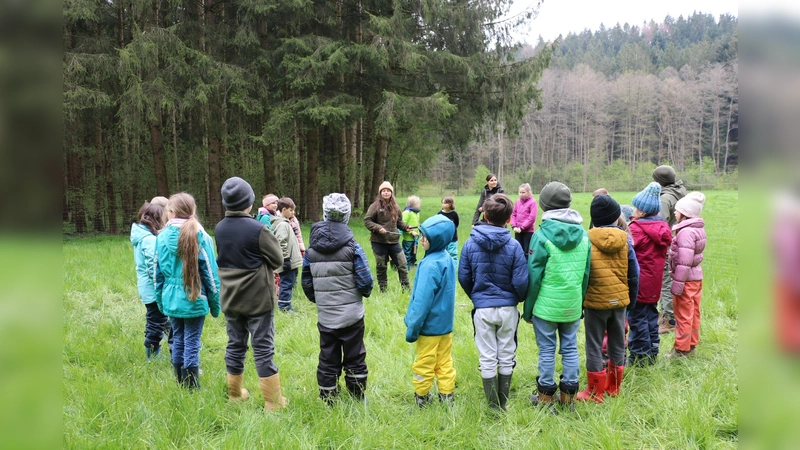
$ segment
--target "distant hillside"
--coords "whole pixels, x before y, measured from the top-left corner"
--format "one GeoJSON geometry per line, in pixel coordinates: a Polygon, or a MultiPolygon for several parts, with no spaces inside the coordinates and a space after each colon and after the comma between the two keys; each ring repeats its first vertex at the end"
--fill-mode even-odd
{"type": "MultiPolygon", "coordinates": [[[[716,19],[710,14],[696,13],[685,19],[682,15],[676,19],[668,16],[660,23],[652,21],[641,26],[618,23],[610,29],[603,25],[595,32],[587,30],[577,34],[569,33],[558,45],[550,65],[551,68],[571,69],[580,64],[585,64],[598,72],[609,75],[631,71],[641,71],[658,75],[665,67],[672,67],[678,70],[686,65],[698,70],[709,63],[729,63],[737,58],[738,48],[738,18],[724,13],[716,19]]],[[[546,43],[540,39],[536,46],[526,44],[520,52],[520,57],[525,58],[534,54],[546,43]]]]}

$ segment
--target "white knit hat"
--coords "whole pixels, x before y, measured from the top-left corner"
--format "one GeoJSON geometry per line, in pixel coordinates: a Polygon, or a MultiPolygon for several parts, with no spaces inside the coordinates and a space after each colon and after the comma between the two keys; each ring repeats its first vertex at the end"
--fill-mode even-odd
{"type": "Polygon", "coordinates": [[[688,194],[677,202],[674,209],[683,215],[690,218],[696,218],[700,216],[706,199],[704,194],[697,191],[693,191],[688,194]]]}
{"type": "Polygon", "coordinates": [[[351,203],[345,194],[339,193],[332,193],[323,197],[323,220],[330,221],[341,222],[347,224],[349,220],[351,212],[351,203]]]}

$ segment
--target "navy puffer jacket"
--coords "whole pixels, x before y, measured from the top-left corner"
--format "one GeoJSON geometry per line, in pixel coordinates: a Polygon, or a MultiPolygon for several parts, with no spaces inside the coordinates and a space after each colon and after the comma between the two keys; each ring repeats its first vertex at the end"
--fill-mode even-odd
{"type": "Polygon", "coordinates": [[[476,309],[490,307],[515,306],[526,298],[528,285],[528,272],[525,255],[519,243],[511,237],[510,231],[506,228],[489,225],[474,228],[462,249],[462,255],[459,265],[459,283],[472,301],[476,309]]]}

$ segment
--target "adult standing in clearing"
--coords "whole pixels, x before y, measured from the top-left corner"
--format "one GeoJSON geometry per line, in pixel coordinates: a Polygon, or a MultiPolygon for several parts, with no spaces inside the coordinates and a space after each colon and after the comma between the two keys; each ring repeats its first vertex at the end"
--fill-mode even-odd
{"type": "MultiPolygon", "coordinates": [[[[671,229],[678,223],[675,214],[675,205],[681,198],[685,197],[687,193],[686,189],[681,180],[676,180],[676,172],[670,165],[663,165],[656,168],[652,173],[653,180],[661,185],[661,192],[660,199],[661,205],[660,212],[660,216],[666,220],[671,229]]],[[[663,334],[671,332],[675,330],[676,325],[673,308],[672,279],[669,269],[669,261],[666,261],[664,267],[662,289],[659,303],[661,311],[659,319],[659,334],[663,334]]]]}
{"type": "Polygon", "coordinates": [[[474,214],[472,222],[473,226],[482,224],[486,224],[486,220],[481,218],[483,212],[483,203],[491,196],[498,193],[504,193],[504,189],[500,186],[496,175],[491,173],[486,176],[486,184],[481,192],[480,198],[474,214]]]}
{"type": "Polygon", "coordinates": [[[364,218],[365,227],[371,232],[370,240],[376,261],[376,270],[379,287],[381,292],[386,292],[388,283],[387,274],[387,264],[389,256],[397,263],[397,269],[401,286],[405,289],[410,289],[406,257],[399,243],[400,237],[399,229],[411,233],[411,228],[401,219],[401,212],[396,200],[393,187],[388,181],[384,181],[379,187],[379,193],[376,199],[369,207],[364,218]]]}

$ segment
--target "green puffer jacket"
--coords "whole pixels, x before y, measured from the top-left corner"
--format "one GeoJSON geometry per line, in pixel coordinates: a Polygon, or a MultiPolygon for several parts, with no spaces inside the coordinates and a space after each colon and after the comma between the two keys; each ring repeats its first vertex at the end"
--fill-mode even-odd
{"type": "Polygon", "coordinates": [[[588,236],[581,224],[583,219],[577,211],[570,209],[559,209],[545,212],[540,228],[533,235],[528,256],[529,286],[522,317],[525,321],[530,322],[533,316],[547,321],[562,323],[575,321],[581,318],[583,298],[587,290],[590,266],[591,247],[588,236]]]}

